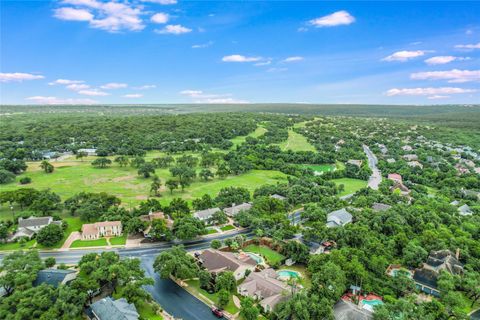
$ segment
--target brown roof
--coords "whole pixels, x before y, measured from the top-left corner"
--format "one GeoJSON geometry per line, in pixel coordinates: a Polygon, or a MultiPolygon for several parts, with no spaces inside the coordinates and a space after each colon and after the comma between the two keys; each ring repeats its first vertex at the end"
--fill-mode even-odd
{"type": "Polygon", "coordinates": [[[140,218],[142,221],[146,221],[147,222],[159,219],[165,219],[165,215],[163,212],[159,211],[160,212],[154,212],[147,215],[141,215],[140,218]]]}
{"type": "Polygon", "coordinates": [[[206,249],[198,258],[202,261],[203,266],[210,272],[215,271],[220,271],[224,270],[235,271],[241,266],[253,267],[257,264],[256,261],[249,256],[245,254],[238,254],[211,249],[206,249]]]}
{"type": "Polygon", "coordinates": [[[83,224],[82,227],[82,234],[91,234],[96,235],[97,233],[98,232],[96,227],[95,224],[83,224]]]}
{"type": "Polygon", "coordinates": [[[82,227],[82,233],[85,234],[96,234],[98,233],[98,229],[102,227],[107,227],[112,226],[110,227],[116,226],[121,227],[121,221],[104,221],[102,222],[98,222],[91,224],[83,224],[82,227]]]}

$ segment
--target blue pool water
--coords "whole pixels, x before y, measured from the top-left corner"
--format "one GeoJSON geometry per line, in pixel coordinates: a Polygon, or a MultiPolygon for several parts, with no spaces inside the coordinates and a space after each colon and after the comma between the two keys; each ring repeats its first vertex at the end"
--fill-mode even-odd
{"type": "Polygon", "coordinates": [[[289,270],[281,270],[277,272],[277,273],[279,277],[292,278],[299,278],[300,276],[298,272],[289,270]]]}
{"type": "Polygon", "coordinates": [[[253,253],[246,253],[259,264],[263,264],[264,261],[262,257],[253,253]]]}
{"type": "Polygon", "coordinates": [[[383,301],[374,299],[375,300],[364,300],[361,302],[365,305],[369,305],[373,307],[374,306],[383,304],[383,301]]]}

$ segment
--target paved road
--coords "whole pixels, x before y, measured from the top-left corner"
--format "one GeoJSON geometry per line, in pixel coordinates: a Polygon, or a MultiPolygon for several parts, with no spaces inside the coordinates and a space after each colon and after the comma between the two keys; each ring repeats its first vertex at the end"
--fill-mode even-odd
{"type": "Polygon", "coordinates": [[[368,160],[368,164],[371,170],[372,170],[372,174],[369,179],[368,184],[369,187],[375,190],[378,190],[379,184],[380,184],[382,180],[382,176],[380,171],[377,167],[378,161],[377,157],[373,153],[367,145],[363,145],[363,147],[364,151],[367,156],[368,160]]]}
{"type": "MultiPolygon", "coordinates": [[[[161,252],[175,245],[177,243],[160,243],[138,248],[123,248],[84,250],[56,251],[44,251],[39,253],[42,258],[50,257],[54,257],[58,263],[74,264],[78,263],[82,256],[88,253],[100,253],[104,251],[116,251],[121,257],[130,258],[139,258],[141,261],[141,266],[145,271],[147,276],[153,278],[155,282],[153,286],[147,286],[146,288],[152,295],[155,300],[170,314],[176,318],[187,320],[211,320],[216,319],[211,312],[210,308],[169,279],[161,279],[158,274],[153,271],[153,263],[156,256],[161,252]]],[[[209,248],[211,240],[216,239],[220,240],[232,237],[239,234],[245,234],[247,237],[252,235],[251,230],[242,230],[233,233],[182,243],[187,251],[194,251],[209,248]]],[[[3,257],[0,253],[0,262],[3,257]]]]}

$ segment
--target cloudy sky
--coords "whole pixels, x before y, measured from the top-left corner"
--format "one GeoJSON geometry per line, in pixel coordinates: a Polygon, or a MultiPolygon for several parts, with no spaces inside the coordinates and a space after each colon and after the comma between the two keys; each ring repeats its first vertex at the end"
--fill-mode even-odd
{"type": "Polygon", "coordinates": [[[372,2],[318,1],[298,2],[276,1],[268,2],[152,0],[64,0],[60,1],[1,1],[0,87],[1,104],[187,103],[253,103],[258,102],[427,104],[480,103],[480,1],[372,2]]]}

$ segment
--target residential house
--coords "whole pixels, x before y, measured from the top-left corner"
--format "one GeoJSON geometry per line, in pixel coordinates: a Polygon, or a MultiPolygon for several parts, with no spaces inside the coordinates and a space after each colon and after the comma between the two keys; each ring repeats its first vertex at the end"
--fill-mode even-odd
{"type": "Polygon", "coordinates": [[[463,264],[459,262],[459,251],[458,248],[455,256],[450,250],[443,250],[432,252],[425,263],[423,264],[422,268],[416,269],[413,276],[413,280],[414,280],[418,289],[428,294],[436,296],[440,296],[440,292],[437,288],[437,280],[441,271],[446,271],[453,275],[462,274],[463,272],[463,264]]]}
{"type": "Polygon", "coordinates": [[[18,218],[18,226],[17,230],[14,235],[9,239],[12,240],[23,237],[31,238],[35,234],[45,227],[50,224],[56,224],[61,225],[62,221],[53,221],[53,217],[49,216],[41,217],[32,217],[34,216],[25,219],[23,218],[18,218]]]}
{"type": "Polygon", "coordinates": [[[362,308],[351,302],[341,299],[333,306],[334,320],[369,320],[373,319],[373,313],[363,308],[362,308]]]}
{"type": "Polygon", "coordinates": [[[211,273],[220,273],[224,271],[229,271],[233,272],[235,279],[238,280],[242,279],[244,277],[247,270],[252,271],[254,270],[257,263],[252,257],[245,253],[238,253],[224,252],[219,250],[211,249],[205,249],[198,257],[198,258],[204,268],[205,268],[211,273]]]}
{"type": "Polygon", "coordinates": [[[418,161],[411,161],[407,162],[407,165],[411,167],[417,167],[423,169],[423,165],[418,161]]]}
{"type": "Polygon", "coordinates": [[[327,215],[327,227],[332,228],[341,226],[345,226],[347,224],[352,222],[352,215],[344,208],[342,209],[331,212],[327,215]]]}
{"type": "Polygon", "coordinates": [[[145,222],[149,223],[148,224],[147,228],[143,231],[144,235],[144,236],[148,236],[148,234],[151,229],[151,225],[154,220],[165,220],[167,228],[171,229],[172,227],[173,229],[173,220],[172,220],[162,212],[158,211],[159,212],[151,212],[147,215],[142,215],[139,217],[141,221],[145,222]]]}
{"type": "Polygon", "coordinates": [[[466,204],[463,205],[458,208],[458,210],[459,214],[463,216],[468,216],[473,214],[473,212],[470,207],[466,204]]]}
{"type": "Polygon", "coordinates": [[[122,233],[122,225],[121,221],[105,221],[103,222],[99,222],[91,224],[83,224],[82,229],[82,240],[91,240],[98,239],[102,237],[120,236],[122,233]]]}
{"type": "Polygon", "coordinates": [[[388,179],[393,181],[396,182],[400,182],[400,184],[403,180],[402,181],[402,177],[401,175],[396,173],[391,173],[393,174],[388,174],[388,179]]]}
{"type": "Polygon", "coordinates": [[[349,164],[359,167],[361,167],[362,164],[362,160],[357,160],[351,159],[347,161],[347,164],[349,164]]]}
{"type": "Polygon", "coordinates": [[[250,203],[241,203],[243,204],[236,205],[234,204],[230,207],[224,208],[223,210],[225,214],[231,217],[233,217],[240,212],[249,210],[252,208],[252,204],[250,203]]]}
{"type": "Polygon", "coordinates": [[[391,164],[396,162],[396,160],[392,158],[389,158],[385,161],[387,161],[387,163],[391,164]]]}
{"type": "Polygon", "coordinates": [[[418,156],[415,154],[406,154],[408,155],[404,155],[403,158],[408,161],[411,161],[418,160],[418,156]]]}
{"type": "Polygon", "coordinates": [[[480,200],[480,192],[473,190],[468,190],[464,189],[463,188],[462,193],[465,197],[472,198],[472,199],[475,198],[478,200],[480,200]]]}
{"type": "Polygon", "coordinates": [[[110,297],[106,297],[94,303],[90,306],[92,313],[91,320],[139,320],[139,315],[134,304],[129,304],[125,298],[122,298],[115,300],[110,297]]]}
{"type": "Polygon", "coordinates": [[[95,156],[96,154],[97,149],[93,148],[81,148],[83,149],[79,149],[78,148],[77,153],[82,152],[86,153],[89,156],[95,156]]]}
{"type": "Polygon", "coordinates": [[[238,293],[243,296],[248,296],[257,300],[265,312],[271,312],[277,304],[287,299],[292,293],[293,288],[288,285],[284,282],[278,279],[278,275],[273,269],[269,268],[261,271],[262,272],[254,272],[250,273],[243,283],[238,286],[237,289],[238,293]]]}
{"type": "Polygon", "coordinates": [[[221,209],[217,207],[218,208],[211,208],[194,212],[193,216],[198,219],[202,221],[205,221],[211,218],[216,212],[221,211],[221,209]]]}
{"type": "Polygon", "coordinates": [[[273,198],[278,200],[285,201],[287,198],[283,196],[276,194],[274,194],[269,196],[271,197],[269,198],[273,198]]]}
{"type": "Polygon", "coordinates": [[[414,149],[409,145],[405,145],[401,147],[403,151],[411,151],[414,149]]]}
{"type": "Polygon", "coordinates": [[[40,285],[44,283],[57,287],[60,285],[67,285],[77,277],[77,271],[73,270],[53,269],[45,269],[41,270],[37,273],[37,277],[33,283],[34,287],[40,285]]]}
{"type": "Polygon", "coordinates": [[[372,207],[372,210],[376,212],[380,212],[389,210],[391,207],[391,206],[386,204],[380,203],[374,203],[372,207]]]}
{"type": "Polygon", "coordinates": [[[410,193],[411,192],[409,188],[405,186],[402,182],[395,182],[393,186],[390,189],[392,192],[396,190],[398,190],[400,191],[400,195],[408,197],[410,193]]]}
{"type": "Polygon", "coordinates": [[[454,166],[456,170],[458,175],[461,175],[469,173],[470,171],[469,169],[458,163],[456,164],[454,165],[456,166],[454,166]]]}

